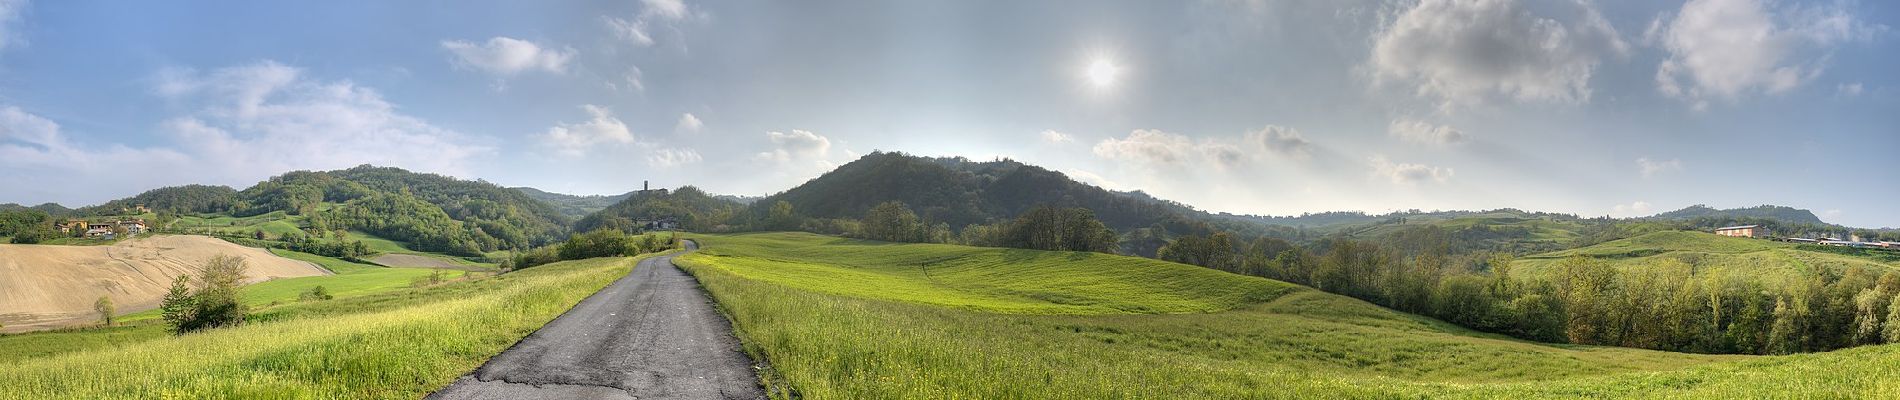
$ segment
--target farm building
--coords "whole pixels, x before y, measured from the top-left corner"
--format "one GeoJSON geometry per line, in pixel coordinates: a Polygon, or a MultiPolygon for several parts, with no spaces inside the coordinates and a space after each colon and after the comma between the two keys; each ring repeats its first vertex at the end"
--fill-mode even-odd
{"type": "Polygon", "coordinates": [[[1744,225],[1742,226],[1734,226],[1718,228],[1714,230],[1715,234],[1723,236],[1759,238],[1765,237],[1767,233],[1766,228],[1759,225],[1744,225]]]}

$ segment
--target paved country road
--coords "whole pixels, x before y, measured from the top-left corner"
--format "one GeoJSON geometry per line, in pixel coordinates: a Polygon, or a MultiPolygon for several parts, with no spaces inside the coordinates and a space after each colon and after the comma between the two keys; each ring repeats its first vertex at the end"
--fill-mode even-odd
{"type": "MultiPolygon", "coordinates": [[[[670,255],[645,259],[629,274],[595,294],[474,371],[432,395],[429,399],[757,399],[765,397],[749,358],[742,352],[727,320],[716,312],[711,301],[694,278],[674,266],[670,255]]],[[[698,248],[695,242],[686,241],[689,250],[698,248]]]]}

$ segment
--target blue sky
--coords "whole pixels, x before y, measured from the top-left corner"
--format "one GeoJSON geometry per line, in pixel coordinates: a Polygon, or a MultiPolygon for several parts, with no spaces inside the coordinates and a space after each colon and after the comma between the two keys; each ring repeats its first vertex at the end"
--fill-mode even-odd
{"type": "Polygon", "coordinates": [[[1726,0],[1619,2],[1471,0],[1375,1],[768,2],[764,1],[115,2],[0,0],[0,202],[92,204],[162,186],[192,183],[244,186],[291,169],[339,169],[367,162],[576,194],[620,194],[649,179],[659,186],[697,185],[717,193],[766,194],[783,190],[873,150],[1017,159],[1113,189],[1139,189],[1215,211],[1281,215],[1333,210],[1476,209],[1504,207],[1634,217],[1701,203],[1724,208],[1776,203],[1814,210],[1829,222],[1868,227],[1900,226],[1895,162],[1900,140],[1900,43],[1894,30],[1900,11],[1887,2],[1726,0]]]}

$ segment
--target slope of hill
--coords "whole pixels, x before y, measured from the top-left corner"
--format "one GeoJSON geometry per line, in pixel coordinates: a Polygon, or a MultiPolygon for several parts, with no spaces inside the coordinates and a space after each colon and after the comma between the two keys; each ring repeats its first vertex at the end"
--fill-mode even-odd
{"type": "Polygon", "coordinates": [[[1468,331],[1434,320],[1391,311],[1352,299],[1263,279],[1226,274],[1203,278],[1195,267],[1161,262],[1135,269],[1115,268],[1116,256],[862,242],[803,233],[701,236],[705,251],[679,258],[731,315],[748,351],[769,361],[768,379],[778,395],[823,398],[914,397],[1021,398],[1575,398],[1579,397],[1698,398],[1803,396],[1884,397],[1900,388],[1883,377],[1900,370],[1900,346],[1873,346],[1832,353],[1774,357],[1697,355],[1602,347],[1539,344],[1468,331]],[[1166,304],[1135,289],[1112,284],[1027,286],[1018,291],[996,290],[999,285],[1035,283],[1045,269],[1059,270],[1069,280],[1171,284],[1192,281],[1196,287],[1249,286],[1266,289],[1236,303],[1220,291],[1172,290],[1187,299],[1222,304],[1223,311],[1171,313],[1164,306],[1136,312],[1128,306],[1090,315],[1057,315],[1070,304],[1166,304]],[[836,282],[812,278],[818,275],[850,277],[836,282]],[[998,304],[1035,304],[1039,307],[1002,307],[998,304]]]}
{"type": "Polygon", "coordinates": [[[50,202],[28,207],[20,204],[10,203],[0,204],[0,211],[35,210],[55,216],[63,216],[71,214],[75,211],[57,203],[50,202]]]}
{"type": "Polygon", "coordinates": [[[583,196],[549,192],[530,187],[515,187],[510,189],[522,192],[532,198],[549,204],[555,208],[563,215],[571,219],[578,219],[599,211],[626,199],[637,192],[630,192],[617,195],[587,195],[583,196]]]}
{"type": "Polygon", "coordinates": [[[35,329],[97,320],[91,305],[100,296],[111,297],[122,312],[130,313],[155,307],[176,276],[194,274],[205,261],[216,255],[227,254],[243,258],[249,265],[249,277],[253,282],[281,278],[323,275],[329,273],[311,263],[278,257],[262,249],[243,247],[221,240],[200,236],[158,236],[123,241],[110,246],[0,245],[0,320],[10,330],[35,329]]]}
{"type": "Polygon", "coordinates": [[[0,336],[0,383],[0,399],[147,398],[415,399],[423,397],[469,371],[608,284],[626,275],[637,259],[615,257],[556,263],[508,274],[332,300],[292,303],[264,309],[244,325],[176,336],[162,331],[162,325],[0,336]],[[12,350],[27,345],[78,345],[85,348],[23,354],[12,350]]]}
{"type": "Polygon", "coordinates": [[[1776,286],[1789,280],[1809,276],[1815,268],[1823,268],[1837,273],[1858,267],[1877,275],[1900,267],[1874,258],[1805,250],[1794,244],[1758,239],[1727,237],[1701,232],[1681,231],[1661,231],[1574,249],[1527,256],[1515,261],[1516,270],[1528,277],[1546,276],[1556,271],[1558,262],[1573,255],[1608,261],[1615,267],[1626,270],[1648,266],[1668,260],[1683,262],[1701,273],[1709,273],[1765,282],[1776,286]]]}
{"type": "MultiPolygon", "coordinates": [[[[291,171],[237,192],[221,186],[194,185],[156,189],[133,197],[86,208],[85,213],[116,214],[121,209],[141,204],[156,211],[205,220],[218,220],[231,217],[246,220],[268,215],[291,224],[268,232],[274,235],[321,239],[338,230],[357,230],[408,243],[418,250],[474,256],[498,250],[531,248],[563,238],[568,220],[553,207],[518,191],[507,189],[482,181],[466,181],[446,176],[364,165],[344,170],[321,172],[291,171]]],[[[205,227],[190,222],[186,226],[205,227]]]]}
{"type": "Polygon", "coordinates": [[[1783,206],[1767,205],[1746,208],[1724,209],[1716,209],[1703,205],[1697,204],[1678,210],[1660,213],[1648,218],[1663,220],[1683,220],[1699,218],[1742,218],[1763,219],[1792,224],[1804,224],[1827,225],[1809,210],[1783,206]]]}
{"type": "Polygon", "coordinates": [[[625,199],[575,222],[573,231],[582,232],[605,228],[612,228],[630,231],[641,228],[636,222],[670,218],[679,223],[679,228],[700,232],[720,230],[743,205],[714,197],[693,186],[686,186],[675,190],[653,190],[632,192],[625,199]]]}
{"type": "Polygon", "coordinates": [[[1091,208],[1106,225],[1118,230],[1146,227],[1193,212],[1185,206],[1116,193],[1074,181],[1061,173],[1008,160],[976,162],[961,158],[927,158],[892,152],[874,152],[801,185],[761,200],[753,207],[753,214],[763,216],[766,208],[779,201],[789,202],[799,215],[814,218],[858,218],[875,205],[888,201],[902,201],[928,221],[947,223],[952,229],[1011,218],[1040,204],[1091,208]]]}

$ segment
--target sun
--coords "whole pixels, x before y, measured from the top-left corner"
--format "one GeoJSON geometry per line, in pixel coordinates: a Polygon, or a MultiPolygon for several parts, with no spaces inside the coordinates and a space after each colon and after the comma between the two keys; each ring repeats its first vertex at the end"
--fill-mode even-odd
{"type": "Polygon", "coordinates": [[[1096,58],[1090,62],[1083,75],[1090,85],[1098,89],[1106,89],[1110,87],[1114,84],[1119,73],[1120,68],[1111,61],[1104,58],[1096,58]]]}

